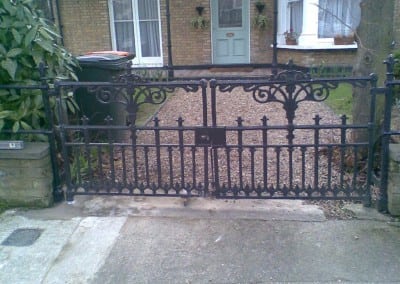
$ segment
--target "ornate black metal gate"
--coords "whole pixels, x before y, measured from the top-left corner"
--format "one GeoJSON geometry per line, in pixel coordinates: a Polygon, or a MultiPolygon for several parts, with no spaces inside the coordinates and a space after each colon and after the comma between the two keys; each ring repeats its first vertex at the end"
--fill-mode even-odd
{"type": "Polygon", "coordinates": [[[59,103],[60,131],[67,188],[67,198],[70,202],[76,194],[175,196],[211,196],[225,198],[356,199],[370,203],[371,193],[375,121],[374,102],[371,108],[371,120],[364,124],[354,125],[344,116],[335,121],[326,121],[318,114],[313,113],[313,107],[327,98],[331,90],[343,82],[365,89],[366,100],[375,100],[375,77],[315,79],[304,73],[293,70],[288,70],[276,75],[260,79],[175,81],[171,82],[150,82],[129,73],[121,76],[117,81],[97,83],[93,82],[57,82],[55,92],[59,103]],[[62,96],[69,94],[79,95],[83,93],[94,103],[108,106],[112,114],[104,117],[104,123],[92,120],[87,114],[76,121],[67,121],[62,109],[62,96]],[[155,117],[152,122],[141,126],[136,121],[140,107],[149,104],[163,104],[168,101],[168,107],[173,109],[171,102],[180,98],[191,104],[190,111],[175,109],[176,117],[155,117]],[[369,140],[355,143],[349,142],[348,137],[352,131],[368,131],[369,140]],[[233,99],[245,103],[240,112],[235,109],[233,99]],[[282,111],[280,122],[271,119],[271,114],[282,111]],[[311,114],[306,118],[296,116],[300,107],[305,107],[301,113],[311,114]],[[220,117],[223,108],[232,108],[227,117],[220,117]],[[117,117],[122,115],[124,123],[116,125],[117,117]],[[246,118],[249,113],[259,118],[255,121],[246,118]]]}

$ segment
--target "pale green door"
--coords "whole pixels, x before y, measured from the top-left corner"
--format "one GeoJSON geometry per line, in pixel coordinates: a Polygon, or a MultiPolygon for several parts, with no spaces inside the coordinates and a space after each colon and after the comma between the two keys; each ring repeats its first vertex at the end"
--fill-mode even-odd
{"type": "Polygon", "coordinates": [[[226,64],[249,63],[249,5],[248,0],[211,0],[212,20],[213,64],[226,64]]]}

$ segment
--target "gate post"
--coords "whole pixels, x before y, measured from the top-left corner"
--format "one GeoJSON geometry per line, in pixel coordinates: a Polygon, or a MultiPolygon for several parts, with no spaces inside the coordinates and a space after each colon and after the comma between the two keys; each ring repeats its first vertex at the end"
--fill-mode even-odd
{"type": "Polygon", "coordinates": [[[61,186],[60,174],[57,163],[57,151],[55,130],[54,119],[54,114],[52,111],[50,104],[50,90],[49,84],[46,77],[46,71],[44,63],[39,63],[39,69],[41,82],[42,92],[42,98],[45,111],[46,118],[48,123],[47,128],[47,133],[49,145],[50,153],[50,157],[52,169],[53,177],[53,197],[55,201],[60,201],[64,198],[63,193],[61,186]]]}
{"type": "Polygon", "coordinates": [[[395,60],[392,54],[384,62],[387,70],[386,74],[385,91],[384,118],[382,130],[382,138],[381,167],[381,180],[380,189],[377,198],[377,210],[381,212],[387,212],[388,208],[388,190],[389,168],[389,145],[390,141],[391,121],[391,112],[393,101],[393,87],[390,83],[394,80],[394,75],[393,71],[395,60]]]}

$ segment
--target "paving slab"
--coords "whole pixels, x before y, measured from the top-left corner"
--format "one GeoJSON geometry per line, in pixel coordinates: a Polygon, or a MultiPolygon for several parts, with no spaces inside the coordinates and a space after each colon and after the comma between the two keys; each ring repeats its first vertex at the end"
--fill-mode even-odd
{"type": "Polygon", "coordinates": [[[41,231],[40,236],[35,240],[33,244],[24,246],[4,245],[0,245],[0,283],[40,283],[41,279],[44,279],[49,270],[58,256],[64,248],[65,244],[76,229],[82,219],[76,218],[68,220],[34,220],[23,216],[15,215],[13,211],[9,211],[4,214],[0,215],[0,243],[7,239],[13,232],[19,229],[37,229],[41,231]]]}

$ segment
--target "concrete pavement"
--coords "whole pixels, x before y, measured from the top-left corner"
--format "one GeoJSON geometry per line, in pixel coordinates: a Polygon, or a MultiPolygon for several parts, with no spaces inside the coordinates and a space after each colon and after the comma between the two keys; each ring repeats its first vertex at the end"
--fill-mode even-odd
{"type": "Polygon", "coordinates": [[[356,217],[351,220],[334,220],[325,218],[322,210],[315,205],[305,204],[301,201],[257,200],[214,200],[198,198],[192,200],[185,206],[181,198],[106,197],[77,197],[73,205],[62,203],[52,208],[39,210],[10,210],[0,215],[0,283],[259,283],[282,282],[400,282],[400,223],[395,219],[359,205],[349,205],[347,209],[353,211],[356,217]]]}

